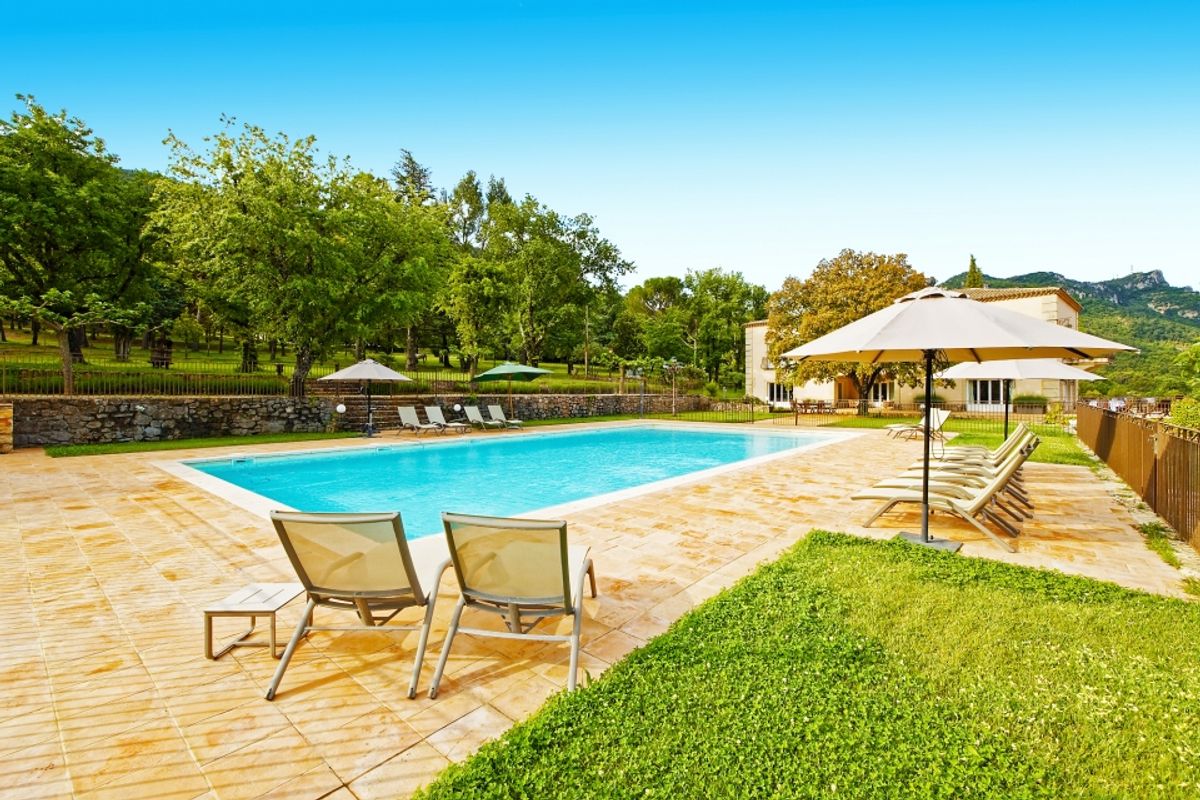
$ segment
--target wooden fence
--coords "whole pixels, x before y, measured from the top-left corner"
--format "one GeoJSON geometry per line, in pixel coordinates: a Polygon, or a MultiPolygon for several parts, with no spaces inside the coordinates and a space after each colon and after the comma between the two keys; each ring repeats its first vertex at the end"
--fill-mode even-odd
{"type": "Polygon", "coordinates": [[[1077,408],[1077,431],[1080,439],[1142,497],[1148,505],[1170,525],[1183,540],[1200,550],[1200,431],[1169,425],[1159,421],[1080,404],[1077,408]]]}

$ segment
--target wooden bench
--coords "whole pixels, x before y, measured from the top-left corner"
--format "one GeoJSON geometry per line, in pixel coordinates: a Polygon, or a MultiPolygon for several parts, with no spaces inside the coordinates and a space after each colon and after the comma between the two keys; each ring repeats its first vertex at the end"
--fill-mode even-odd
{"type": "Polygon", "coordinates": [[[215,604],[204,609],[205,645],[205,656],[209,659],[219,658],[234,648],[241,646],[270,646],[273,658],[280,658],[279,644],[276,638],[276,612],[293,599],[305,592],[303,586],[297,582],[277,584],[252,584],[237,591],[215,604]],[[250,627],[215,654],[213,650],[213,621],[214,617],[250,617],[250,627]],[[269,617],[269,640],[248,640],[255,630],[257,617],[269,617]]]}

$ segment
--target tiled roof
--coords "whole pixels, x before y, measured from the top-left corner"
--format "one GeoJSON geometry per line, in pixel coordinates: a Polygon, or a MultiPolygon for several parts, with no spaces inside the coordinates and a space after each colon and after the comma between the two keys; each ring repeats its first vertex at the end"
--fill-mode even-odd
{"type": "Polygon", "coordinates": [[[1049,286],[1051,287],[966,288],[961,290],[972,299],[983,302],[1034,297],[1049,295],[1058,295],[1077,311],[1081,310],[1080,304],[1062,287],[1049,286]]]}
{"type": "Polygon", "coordinates": [[[756,327],[765,326],[768,324],[768,320],[757,320],[744,323],[744,327],[756,327]]]}

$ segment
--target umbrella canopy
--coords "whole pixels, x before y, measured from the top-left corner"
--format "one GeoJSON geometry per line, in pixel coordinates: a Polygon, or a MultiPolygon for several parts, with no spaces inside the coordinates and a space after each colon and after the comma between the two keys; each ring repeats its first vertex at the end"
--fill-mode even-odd
{"type": "Polygon", "coordinates": [[[1020,379],[1069,380],[1082,380],[1086,381],[1101,380],[1102,377],[1054,359],[1022,359],[979,362],[965,362],[954,365],[936,377],[942,380],[993,380],[998,379],[1004,381],[1004,435],[1007,439],[1009,424],[1009,391],[1011,381],[1020,379]]]}
{"type": "Polygon", "coordinates": [[[413,380],[406,376],[379,363],[372,359],[367,359],[317,379],[323,381],[366,381],[367,413],[368,420],[366,430],[367,438],[373,436],[372,394],[371,387],[373,381],[388,382],[403,382],[413,380]]]}
{"type": "Polygon", "coordinates": [[[372,359],[369,358],[318,379],[322,381],[368,381],[395,382],[412,381],[408,377],[372,359]]]}
{"type": "MultiPolygon", "coordinates": [[[[901,297],[891,305],[783,354],[786,359],[840,361],[870,363],[923,361],[925,366],[925,398],[932,396],[933,360],[939,356],[953,362],[1038,358],[1096,358],[1136,349],[1003,308],[971,300],[964,293],[930,286],[901,297]]],[[[928,495],[932,403],[926,402],[922,491],[922,529],[919,537],[906,536],[923,544],[958,550],[957,543],[930,539],[928,531],[928,495]]]]}
{"type": "Polygon", "coordinates": [[[1102,380],[1103,377],[1054,359],[1021,359],[978,362],[967,362],[956,364],[935,377],[940,380],[985,380],[992,379],[1015,380],[1080,380],[1087,381],[1102,380]]]}
{"type": "Polygon", "coordinates": [[[785,358],[796,360],[852,361],[872,363],[922,361],[927,351],[933,351],[951,362],[1040,358],[1096,358],[1136,349],[1066,327],[1046,322],[1012,310],[969,299],[965,294],[930,286],[900,298],[891,305],[783,354],[785,358]]]}
{"type": "Polygon", "coordinates": [[[531,381],[543,375],[551,374],[551,370],[510,362],[506,362],[475,376],[473,380],[481,382],[503,380],[531,381]]]}
{"type": "Polygon", "coordinates": [[[481,382],[504,380],[508,381],[509,417],[514,416],[512,393],[512,380],[528,382],[532,381],[543,375],[551,374],[551,370],[510,362],[506,362],[475,376],[473,380],[481,382]]]}

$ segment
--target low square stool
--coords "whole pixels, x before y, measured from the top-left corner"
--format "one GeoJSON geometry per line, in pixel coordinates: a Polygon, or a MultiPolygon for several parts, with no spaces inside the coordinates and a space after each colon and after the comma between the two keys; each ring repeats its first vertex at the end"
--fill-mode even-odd
{"type": "Polygon", "coordinates": [[[205,645],[205,657],[216,660],[237,646],[270,646],[273,658],[280,658],[279,644],[276,639],[276,611],[305,591],[300,583],[282,583],[277,584],[252,584],[237,591],[220,601],[204,609],[205,645]],[[214,654],[213,647],[213,617],[250,617],[250,627],[221,650],[214,654]],[[255,630],[257,617],[267,617],[269,621],[269,640],[248,640],[255,630]]]}

